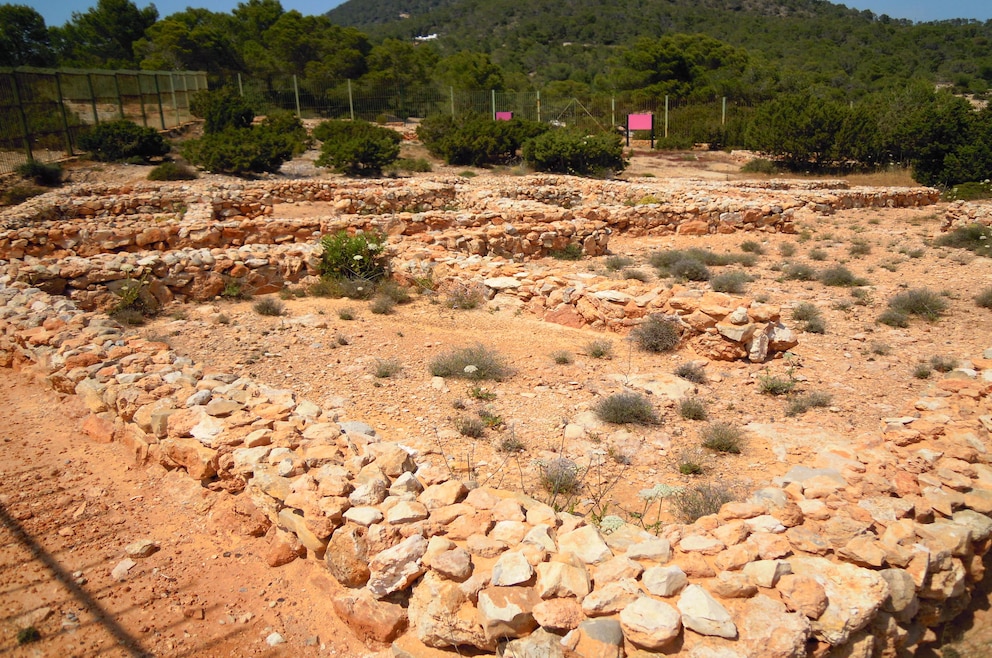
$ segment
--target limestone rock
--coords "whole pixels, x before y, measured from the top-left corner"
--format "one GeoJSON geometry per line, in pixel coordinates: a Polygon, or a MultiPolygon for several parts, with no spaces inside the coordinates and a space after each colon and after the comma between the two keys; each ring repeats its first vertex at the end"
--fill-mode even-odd
{"type": "Polygon", "coordinates": [[[759,595],[750,600],[742,610],[738,620],[739,642],[745,649],[746,655],[756,658],[806,658],[807,641],[811,632],[810,622],[802,615],[788,612],[783,604],[763,595],[759,595]]]}
{"type": "Polygon", "coordinates": [[[362,589],[352,591],[333,597],[332,602],[336,614],[354,634],[364,641],[391,642],[407,629],[408,622],[407,611],[398,604],[376,600],[368,590],[362,589]]]}
{"type": "Polygon", "coordinates": [[[377,554],[369,562],[370,576],[367,587],[376,597],[381,599],[391,593],[405,589],[424,573],[425,569],[420,560],[426,551],[427,541],[421,534],[414,534],[398,544],[377,554]]]}
{"type": "Polygon", "coordinates": [[[685,627],[703,635],[712,635],[731,639],[736,637],[737,629],[728,611],[720,604],[704,589],[697,585],[689,585],[682,593],[677,603],[678,610],[682,613],[682,622],[685,627]]]}
{"type": "Polygon", "coordinates": [[[543,600],[558,597],[571,597],[581,599],[590,593],[591,587],[589,574],[584,567],[555,561],[536,565],[537,575],[536,591],[543,600]]]}
{"type": "Polygon", "coordinates": [[[564,652],[560,637],[541,628],[525,638],[516,639],[507,643],[502,654],[503,658],[563,658],[564,652]]]}
{"type": "Polygon", "coordinates": [[[562,640],[562,644],[576,655],[582,658],[624,658],[624,634],[620,622],[612,618],[605,618],[582,621],[577,629],[568,633],[562,640]]]}
{"type": "Polygon", "coordinates": [[[840,563],[817,557],[793,557],[789,560],[795,575],[813,578],[823,586],[829,604],[822,615],[812,622],[813,635],[835,647],[848,641],[852,634],[866,626],[888,596],[888,587],[884,579],[876,572],[845,563],[840,563]]]}
{"type": "Polygon", "coordinates": [[[508,586],[519,585],[530,581],[534,574],[534,569],[521,551],[507,551],[500,556],[493,568],[491,582],[493,586],[508,586]]]}
{"type": "Polygon", "coordinates": [[[536,628],[537,623],[533,615],[533,607],[541,601],[532,588],[526,587],[490,587],[479,592],[477,608],[487,638],[494,640],[501,638],[513,638],[522,637],[536,628]]]}
{"type": "Polygon", "coordinates": [[[353,525],[346,525],[336,530],[333,534],[324,553],[325,563],[334,578],[343,585],[350,587],[361,587],[368,581],[370,574],[368,563],[368,548],[365,528],[353,525]]]}
{"type": "Polygon", "coordinates": [[[679,613],[670,605],[652,598],[642,596],[621,611],[619,617],[624,636],[635,645],[650,650],[657,650],[663,648],[677,638],[681,631],[682,625],[679,613]]]}
{"type": "Polygon", "coordinates": [[[414,589],[410,601],[408,612],[410,622],[418,639],[426,646],[437,648],[464,646],[471,646],[482,650],[491,651],[495,649],[495,640],[487,637],[476,609],[467,596],[457,584],[440,578],[432,573],[427,573],[414,589]]]}
{"type": "Polygon", "coordinates": [[[552,598],[536,604],[533,609],[534,618],[541,627],[552,629],[556,631],[568,631],[577,627],[585,618],[579,603],[575,598],[552,598]]]}
{"type": "Polygon", "coordinates": [[[649,568],[642,574],[642,581],[647,591],[656,596],[669,597],[675,595],[688,584],[688,578],[683,570],[674,564],[670,566],[649,568]]]}
{"type": "Polygon", "coordinates": [[[802,614],[810,619],[816,620],[821,616],[828,606],[828,600],[823,586],[813,577],[789,574],[781,577],[777,585],[779,591],[786,606],[791,610],[802,614]]]}
{"type": "Polygon", "coordinates": [[[614,556],[596,528],[592,526],[585,526],[558,536],[559,551],[572,553],[587,564],[595,564],[609,559],[614,556]]]}

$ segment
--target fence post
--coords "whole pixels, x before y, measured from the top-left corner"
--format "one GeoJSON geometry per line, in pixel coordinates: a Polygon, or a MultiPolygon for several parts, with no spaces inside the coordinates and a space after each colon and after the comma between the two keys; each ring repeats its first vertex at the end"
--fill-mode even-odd
{"type": "Polygon", "coordinates": [[[349,104],[350,117],[352,121],[355,121],[355,116],[353,100],[353,96],[351,80],[349,78],[347,81],[349,104]]]}
{"type": "Polygon", "coordinates": [[[536,102],[537,118],[537,122],[541,123],[541,98],[539,89],[536,93],[536,102]]]}
{"type": "Polygon", "coordinates": [[[172,99],[172,103],[176,125],[180,124],[179,116],[177,100],[176,95],[176,87],[174,77],[174,75],[171,71],[169,74],[170,86],[170,90],[172,99]]]}
{"type": "Polygon", "coordinates": [[[55,79],[59,105],[66,145],[66,149],[69,156],[74,155],[73,151],[72,140],[66,112],[60,77],[62,72],[55,71],[55,79]]]}
{"type": "Polygon", "coordinates": [[[143,126],[147,128],[148,124],[146,112],[145,108],[144,95],[142,88],[141,79],[141,73],[139,73],[134,77],[136,77],[139,95],[140,104],[143,123],[143,126]]]}
{"type": "Polygon", "coordinates": [[[496,116],[496,97],[495,95],[496,93],[494,89],[491,92],[492,119],[495,120],[496,116]]]}
{"type": "Polygon", "coordinates": [[[154,76],[156,97],[160,116],[161,129],[166,130],[166,125],[162,100],[162,94],[159,81],[159,74],[155,72],[154,76]]]}
{"type": "MultiPolygon", "coordinates": [[[[182,75],[183,89],[183,94],[185,101],[185,105],[184,109],[186,110],[187,119],[189,118],[189,114],[188,110],[189,106],[189,95],[188,82],[187,78],[188,74],[184,72],[182,75]]],[[[178,112],[177,114],[177,120],[180,124],[184,122],[179,118],[178,112]]]]}
{"type": "Polygon", "coordinates": [[[615,96],[611,96],[611,133],[617,124],[616,123],[615,113],[616,107],[615,100],[615,96]]]}
{"type": "Polygon", "coordinates": [[[455,102],[454,95],[453,86],[449,86],[450,103],[451,115],[453,119],[455,116],[455,102]]]}
{"type": "Polygon", "coordinates": [[[11,76],[13,84],[13,89],[14,101],[18,108],[18,113],[24,138],[24,145],[28,163],[34,160],[30,142],[30,136],[28,128],[28,124],[21,97],[17,73],[16,71],[12,71],[11,76]]]}
{"type": "Polygon", "coordinates": [[[87,72],[87,80],[91,103],[94,125],[99,125],[100,122],[98,114],[95,91],[92,80],[92,74],[87,72]]]}
{"type": "Polygon", "coordinates": [[[120,119],[125,119],[125,115],[124,111],[123,100],[119,83],[118,74],[114,71],[113,76],[114,84],[118,102],[118,107],[120,119]]]}
{"type": "Polygon", "coordinates": [[[241,74],[237,72],[237,77],[239,92],[239,96],[242,97],[244,96],[241,74]]]}
{"type": "Polygon", "coordinates": [[[722,112],[721,125],[726,125],[726,116],[727,100],[725,96],[722,99],[722,112]]]}
{"type": "Polygon", "coordinates": [[[665,101],[664,124],[664,136],[667,140],[669,132],[669,96],[665,94],[665,101]]]}
{"type": "Polygon", "coordinates": [[[297,78],[296,74],[293,74],[293,82],[296,111],[297,117],[301,119],[301,115],[299,94],[298,87],[297,78]]]}

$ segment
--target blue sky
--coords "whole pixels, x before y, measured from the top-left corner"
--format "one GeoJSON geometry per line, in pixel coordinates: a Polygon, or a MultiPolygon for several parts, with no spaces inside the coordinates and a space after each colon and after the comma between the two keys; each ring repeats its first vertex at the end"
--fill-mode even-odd
{"type": "MultiPolygon", "coordinates": [[[[862,10],[867,9],[877,14],[887,14],[894,18],[902,18],[918,21],[940,20],[954,18],[970,18],[986,21],[992,19],[992,3],[988,0],[945,0],[941,2],[934,0],[851,0],[843,4],[862,10]]],[[[45,18],[46,24],[60,26],[70,19],[72,12],[84,12],[96,4],[96,0],[3,0],[15,4],[26,4],[35,8],[45,18]]],[[[183,0],[158,0],[155,4],[161,17],[183,10],[188,6],[204,7],[217,12],[229,12],[238,4],[238,0],[195,1],[183,0]]],[[[281,0],[285,10],[297,9],[304,14],[317,14],[325,12],[339,4],[341,0],[321,0],[317,2],[304,0],[281,0]]],[[[140,8],[151,4],[146,0],[133,0],[140,8]]]]}

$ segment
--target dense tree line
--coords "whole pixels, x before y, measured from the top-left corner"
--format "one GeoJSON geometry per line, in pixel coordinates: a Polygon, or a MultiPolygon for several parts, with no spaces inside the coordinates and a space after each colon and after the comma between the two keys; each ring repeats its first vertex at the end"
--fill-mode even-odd
{"type": "Polygon", "coordinates": [[[351,0],[323,17],[285,11],[279,0],[246,0],[229,13],[192,8],[161,18],[153,5],[141,9],[130,0],[102,0],[62,26],[47,26],[36,10],[21,4],[0,4],[0,66],[54,66],[164,70],[207,69],[212,88],[232,83],[238,73],[272,91],[295,74],[303,93],[335,100],[345,97],[348,80],[362,93],[385,97],[405,90],[448,89],[534,90],[586,100],[615,95],[634,107],[657,107],[665,96],[696,102],[726,97],[752,105],[754,112],[727,125],[701,124],[689,139],[723,147],[745,146],[768,151],[790,168],[850,169],[909,163],[921,182],[945,185],[992,176],[992,110],[976,110],[962,95],[984,98],[992,82],[992,22],[957,21],[916,24],[816,0],[581,0],[570,2],[496,0],[351,0]],[[412,37],[435,33],[439,38],[420,42],[412,37]]]}

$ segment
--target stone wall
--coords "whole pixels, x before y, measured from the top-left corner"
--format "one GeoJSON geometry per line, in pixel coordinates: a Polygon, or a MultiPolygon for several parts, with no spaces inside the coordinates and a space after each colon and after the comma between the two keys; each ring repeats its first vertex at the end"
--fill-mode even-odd
{"type": "Polygon", "coordinates": [[[949,204],[946,209],[941,227],[942,231],[946,232],[976,223],[992,227],[992,203],[986,202],[976,202],[956,201],[949,204]]]}
{"type": "MultiPolygon", "coordinates": [[[[108,318],[79,310],[72,302],[2,276],[0,280],[0,365],[33,371],[58,391],[78,395],[90,412],[83,429],[95,441],[120,441],[139,465],[152,461],[183,470],[207,487],[237,495],[246,533],[271,536],[270,565],[301,557],[322,561],[342,587],[334,607],[355,633],[370,643],[393,643],[394,656],[419,656],[429,647],[465,649],[512,656],[608,656],[643,655],[783,657],[912,655],[922,642],[936,640],[932,628],[960,615],[982,575],[992,536],[992,458],[988,452],[992,415],[992,350],[946,375],[898,415],[881,420],[880,430],[853,443],[849,450],[827,450],[752,495],[690,525],[668,524],[656,535],[608,516],[600,527],[519,493],[468,487],[403,444],[380,441],[364,422],[339,422],[339,412],[230,373],[210,373],[166,345],[128,336],[108,318]]],[[[658,487],[641,493],[646,499],[667,494],[658,487]]]]}

